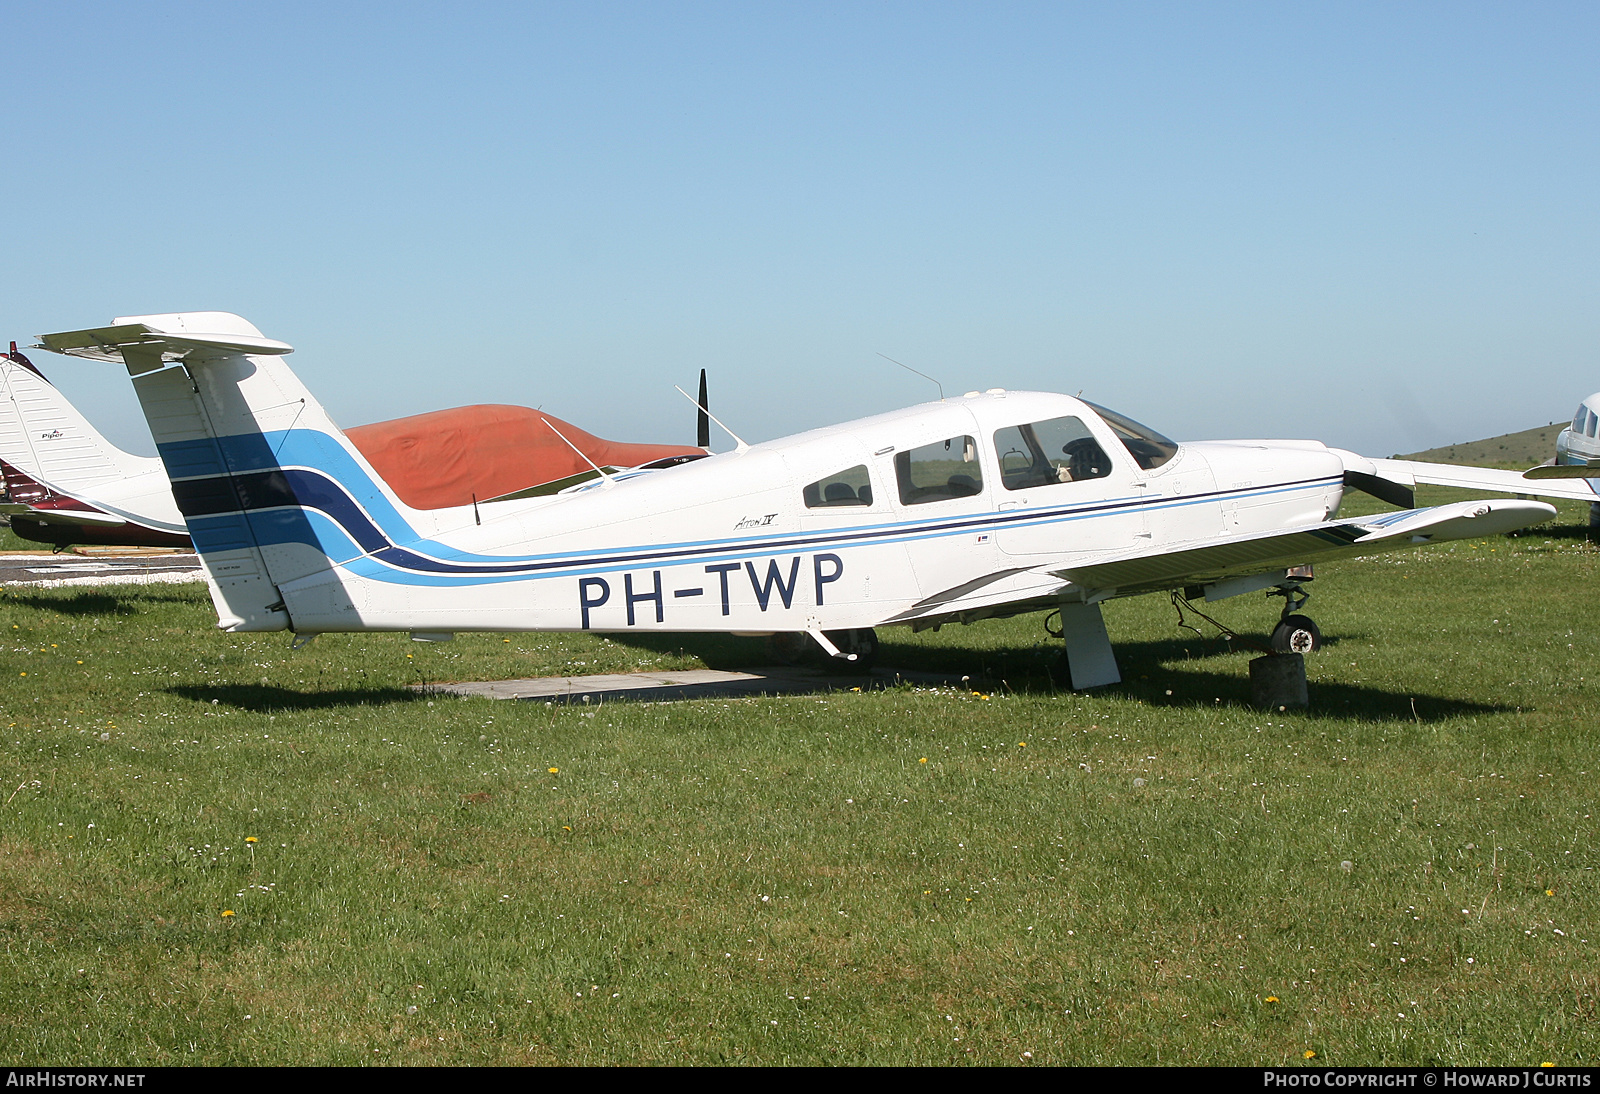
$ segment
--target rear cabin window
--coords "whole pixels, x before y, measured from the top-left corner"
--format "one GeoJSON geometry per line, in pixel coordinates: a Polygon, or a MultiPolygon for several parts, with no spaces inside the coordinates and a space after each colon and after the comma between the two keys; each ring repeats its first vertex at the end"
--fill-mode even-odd
{"type": "Polygon", "coordinates": [[[1111,472],[1111,461],[1080,418],[1068,416],[1024,425],[1007,427],[994,432],[994,441],[1004,487],[1013,491],[1103,477],[1111,472]]]}
{"type": "Polygon", "coordinates": [[[805,507],[814,509],[818,508],[852,506],[871,506],[873,496],[867,469],[864,465],[859,465],[826,477],[806,486],[803,492],[805,507]]]}
{"type": "Polygon", "coordinates": [[[903,505],[914,505],[973,496],[982,492],[982,476],[975,439],[970,436],[959,436],[897,453],[895,460],[900,499],[903,505]]]}
{"type": "Polygon", "coordinates": [[[1176,442],[1123,415],[1102,406],[1085,401],[1087,405],[1094,409],[1117,436],[1142,470],[1152,470],[1165,464],[1175,455],[1179,447],[1176,442]]]}

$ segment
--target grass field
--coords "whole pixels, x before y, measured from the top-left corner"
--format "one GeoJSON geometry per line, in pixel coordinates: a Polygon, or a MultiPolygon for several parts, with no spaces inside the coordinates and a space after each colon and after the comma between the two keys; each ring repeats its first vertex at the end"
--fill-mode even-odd
{"type": "MultiPolygon", "coordinates": [[[[1589,1064],[1600,1051],[1600,912],[1595,841],[1600,755],[1600,556],[1572,505],[1555,527],[1321,568],[1309,610],[1331,641],[1310,663],[1312,711],[1265,715],[1248,707],[1247,651],[1176,627],[1173,606],[1154,596],[1107,606],[1126,684],[1085,695],[1056,690],[1048,673],[1056,653],[1036,617],[922,634],[883,630],[884,664],[972,675],[971,687],[581,708],[424,697],[415,682],[760,663],[758,644],[730,638],[472,635],[435,647],[392,636],[326,636],[291,654],[287,635],[221,636],[201,587],[8,590],[0,602],[3,748],[0,752],[0,1054],[9,1064],[1208,1063],[1589,1064]]],[[[1277,604],[1252,595],[1211,606],[1233,627],[1264,634],[1277,604]]]]}
{"type": "Polygon", "coordinates": [[[1440,462],[1481,466],[1526,468],[1548,461],[1554,456],[1557,438],[1568,422],[1557,422],[1549,425],[1480,440],[1447,445],[1399,457],[1427,462],[1440,462]]]}

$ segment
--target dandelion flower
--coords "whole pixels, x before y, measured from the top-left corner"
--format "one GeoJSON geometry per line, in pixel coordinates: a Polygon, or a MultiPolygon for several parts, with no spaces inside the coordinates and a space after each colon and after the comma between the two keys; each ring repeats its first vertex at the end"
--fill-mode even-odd
{"type": "Polygon", "coordinates": [[[919,759],[919,763],[926,764],[928,761],[927,757],[923,757],[919,759]]]}
{"type": "Polygon", "coordinates": [[[553,766],[547,769],[547,773],[554,774],[559,773],[559,768],[553,766]]]}
{"type": "Polygon", "coordinates": [[[236,913],[230,909],[226,909],[221,912],[221,918],[227,918],[234,917],[236,913]]]}
{"type": "Polygon", "coordinates": [[[1279,998],[1275,996],[1268,996],[1265,1000],[1266,1003],[1276,1003],[1280,1002],[1279,998]]]}
{"type": "Polygon", "coordinates": [[[250,836],[245,838],[244,842],[248,844],[253,844],[259,842],[258,837],[250,836]]]}
{"type": "Polygon", "coordinates": [[[1027,743],[1025,741],[1021,742],[1018,742],[1018,747],[1023,747],[1025,748],[1027,743]]]}
{"type": "Polygon", "coordinates": [[[1309,1059],[1314,1058],[1317,1054],[1313,1051],[1308,1049],[1304,1051],[1303,1056],[1304,1059],[1309,1059]]]}
{"type": "Polygon", "coordinates": [[[1554,889],[1548,889],[1544,892],[1546,896],[1554,896],[1554,889]]]}

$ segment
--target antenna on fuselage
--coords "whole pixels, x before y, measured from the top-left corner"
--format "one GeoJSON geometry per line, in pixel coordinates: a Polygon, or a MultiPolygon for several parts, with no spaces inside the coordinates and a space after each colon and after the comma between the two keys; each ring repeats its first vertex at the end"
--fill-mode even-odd
{"type": "Polygon", "coordinates": [[[597,472],[603,480],[603,488],[608,488],[614,485],[614,480],[575,445],[569,440],[546,418],[541,416],[541,420],[566,444],[597,472]]]}
{"type": "MultiPolygon", "coordinates": [[[[732,437],[736,443],[736,452],[742,452],[751,447],[716,417],[709,412],[703,401],[697,401],[680,387],[674,385],[674,389],[695,404],[705,416],[715,423],[732,437]]],[[[700,447],[707,447],[709,443],[708,429],[704,437],[705,443],[700,447]]]]}
{"type": "Polygon", "coordinates": [[[888,356],[879,352],[877,355],[935,384],[939,392],[940,401],[944,401],[945,397],[941,383],[928,375],[888,356]]]}

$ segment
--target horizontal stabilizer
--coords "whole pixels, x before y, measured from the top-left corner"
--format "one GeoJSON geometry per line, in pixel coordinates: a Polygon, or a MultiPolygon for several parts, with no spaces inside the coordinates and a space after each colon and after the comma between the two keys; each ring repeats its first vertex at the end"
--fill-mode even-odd
{"type": "Polygon", "coordinates": [[[250,323],[228,313],[200,312],[153,316],[123,317],[106,327],[42,335],[38,347],[54,352],[103,361],[122,362],[125,350],[138,354],[158,354],[163,361],[179,360],[194,352],[225,353],[275,356],[293,352],[287,343],[263,337],[250,323]]]}

